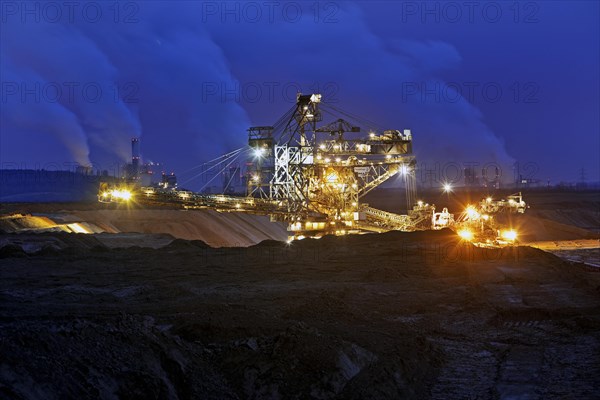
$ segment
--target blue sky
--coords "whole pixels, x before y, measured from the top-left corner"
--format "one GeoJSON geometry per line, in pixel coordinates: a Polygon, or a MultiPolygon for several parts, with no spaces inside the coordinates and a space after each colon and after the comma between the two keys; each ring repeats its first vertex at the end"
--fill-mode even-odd
{"type": "Polygon", "coordinates": [[[0,4],[0,75],[2,94],[0,101],[0,157],[3,167],[61,165],[75,161],[109,169],[128,158],[130,137],[141,135],[143,158],[164,163],[169,170],[181,171],[245,144],[247,126],[271,124],[293,104],[295,90],[323,92],[326,101],[392,129],[413,129],[415,151],[421,165],[490,164],[501,166],[505,179],[511,179],[513,164],[520,163],[528,177],[554,182],[579,180],[579,170],[584,167],[588,181],[600,181],[600,85],[599,4],[593,1],[495,2],[171,2],[84,2],[72,10],[59,3],[54,8],[32,3],[4,1],[0,4]]]}

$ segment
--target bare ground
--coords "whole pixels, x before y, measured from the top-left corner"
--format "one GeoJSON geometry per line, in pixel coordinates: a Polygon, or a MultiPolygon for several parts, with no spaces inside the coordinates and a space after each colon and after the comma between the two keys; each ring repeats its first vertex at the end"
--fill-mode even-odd
{"type": "MultiPolygon", "coordinates": [[[[249,247],[212,248],[203,241],[173,239],[177,236],[153,227],[155,233],[71,234],[61,232],[0,234],[0,398],[5,399],[365,399],[565,399],[594,399],[600,391],[600,270],[578,262],[568,262],[534,247],[479,249],[458,241],[451,231],[376,234],[284,243],[269,240],[249,247]]],[[[534,214],[514,220],[530,230],[537,245],[551,251],[593,252],[597,235],[586,213],[594,215],[595,197],[568,203],[572,225],[553,217],[561,214],[563,200],[547,203],[543,196],[536,200],[547,218],[534,214]]],[[[36,212],[73,215],[85,212],[103,216],[94,208],[37,207],[36,212]]],[[[236,216],[229,224],[260,231],[260,225],[236,216]]],[[[186,232],[178,219],[183,213],[171,214],[170,232],[186,232]]],[[[129,225],[134,220],[124,214],[110,221],[129,225]]],[[[35,219],[18,222],[37,227],[49,222],[35,219]]],[[[238,231],[258,243],[260,235],[248,236],[242,228],[238,231]]],[[[194,231],[207,235],[199,223],[194,231]]],[[[14,222],[4,220],[4,230],[14,222]]]]}
{"type": "Polygon", "coordinates": [[[0,260],[0,395],[8,399],[119,398],[256,398],[435,398],[594,398],[600,389],[600,273],[590,267],[567,263],[543,251],[527,247],[492,250],[477,249],[457,242],[454,233],[444,232],[394,233],[300,241],[289,246],[272,241],[248,248],[212,249],[202,243],[178,240],[163,248],[108,249],[99,243],[75,244],[60,251],[43,250],[29,257],[16,251],[0,260]]]}

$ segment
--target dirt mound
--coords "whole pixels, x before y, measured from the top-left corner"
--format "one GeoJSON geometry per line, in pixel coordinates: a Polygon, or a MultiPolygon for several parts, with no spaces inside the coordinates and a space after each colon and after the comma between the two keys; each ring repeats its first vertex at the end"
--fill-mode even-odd
{"type": "Polygon", "coordinates": [[[270,222],[269,217],[242,213],[221,213],[211,210],[195,210],[191,211],[173,210],[100,210],[98,211],[80,211],[72,213],[82,220],[92,223],[109,232],[165,233],[179,239],[194,240],[201,240],[213,247],[222,247],[249,246],[268,239],[283,241],[287,239],[287,230],[282,224],[270,222]]]}
{"type": "Polygon", "coordinates": [[[165,246],[161,247],[162,250],[167,251],[175,251],[190,250],[205,249],[211,247],[203,241],[198,240],[194,240],[190,241],[181,239],[176,239],[172,241],[172,242],[165,246]]]}
{"type": "MultiPolygon", "coordinates": [[[[77,233],[108,233],[121,235],[111,237],[105,234],[99,237],[110,247],[121,247],[140,246],[157,248],[165,245],[174,238],[189,240],[200,240],[214,247],[227,247],[250,246],[265,240],[274,240],[283,241],[287,240],[288,232],[283,224],[271,222],[269,217],[238,212],[222,213],[211,210],[191,210],[141,209],[108,209],[58,212],[42,215],[20,214],[6,214],[0,218],[0,230],[6,232],[47,231],[77,233]],[[135,236],[136,233],[150,236],[135,236]]],[[[42,205],[38,204],[36,208],[40,209],[42,205]]],[[[51,204],[47,209],[52,210],[51,204]]]]}
{"type": "Polygon", "coordinates": [[[25,254],[33,254],[46,255],[57,254],[61,252],[84,252],[91,249],[104,248],[105,246],[92,235],[78,234],[71,234],[63,232],[26,233],[9,233],[0,235],[0,249],[8,248],[3,250],[3,254],[7,255],[11,253],[15,247],[20,248],[25,254]]]}
{"type": "Polygon", "coordinates": [[[50,229],[56,227],[57,224],[49,218],[42,216],[34,216],[27,214],[13,214],[0,217],[0,229],[6,232],[14,232],[28,230],[50,229]]]}
{"type": "Polygon", "coordinates": [[[0,345],[3,361],[0,370],[0,396],[5,399],[76,398],[180,399],[232,399],[236,398],[210,361],[208,354],[164,332],[164,327],[157,326],[152,318],[125,316],[94,322],[83,319],[57,319],[31,322],[23,321],[3,322],[0,345]],[[37,359],[42,353],[46,362],[40,363],[37,359]],[[21,351],[24,344],[27,348],[26,354],[21,351]]]}
{"type": "Polygon", "coordinates": [[[0,247],[0,258],[8,258],[21,257],[25,257],[27,254],[23,249],[21,246],[14,244],[10,243],[6,243],[0,247]]]}
{"type": "MultiPolygon", "coordinates": [[[[96,249],[89,241],[75,254],[32,255],[0,259],[0,397],[5,398],[207,398],[432,399],[494,397],[593,398],[600,387],[600,274],[533,248],[481,249],[460,241],[451,231],[374,234],[285,242],[266,241],[251,247],[217,248],[179,239],[162,248],[96,249]]],[[[95,236],[58,234],[78,240],[95,236]]]]}
{"type": "Polygon", "coordinates": [[[102,244],[110,248],[127,248],[135,246],[139,247],[160,248],[170,244],[175,238],[168,234],[150,234],[128,233],[103,233],[94,235],[102,244]]]}
{"type": "MultiPolygon", "coordinates": [[[[578,398],[594,398],[600,389],[600,275],[597,268],[566,262],[551,254],[525,245],[489,250],[461,241],[452,230],[355,235],[285,242],[286,230],[265,217],[204,211],[146,210],[90,210],[47,217],[56,223],[89,223],[113,234],[84,235],[59,232],[0,234],[0,397],[9,399],[72,398],[268,399],[279,398],[353,399],[578,398]],[[245,243],[248,247],[208,247],[245,243]]],[[[534,215],[512,220],[523,235],[537,238],[575,236],[590,232],[534,215]]]]}

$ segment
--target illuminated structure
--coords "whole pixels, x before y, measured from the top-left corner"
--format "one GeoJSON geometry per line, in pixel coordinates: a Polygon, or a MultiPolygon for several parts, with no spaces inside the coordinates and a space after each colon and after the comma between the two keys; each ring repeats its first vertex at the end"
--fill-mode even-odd
{"type": "Polygon", "coordinates": [[[297,236],[311,235],[318,232],[341,233],[356,231],[414,230],[425,226],[429,227],[433,206],[415,205],[415,159],[412,153],[412,136],[410,130],[385,130],[380,133],[371,132],[365,136],[360,135],[361,129],[341,117],[328,124],[321,124],[324,114],[349,116],[349,114],[322,103],[320,94],[305,95],[298,94],[296,105],[281,118],[279,125],[249,128],[249,144],[253,161],[247,172],[248,195],[270,200],[285,208],[286,213],[278,213],[275,218],[289,222],[290,229],[297,236]],[[372,190],[393,176],[399,174],[403,179],[406,189],[408,215],[399,215],[371,208],[361,203],[361,199],[372,190]]]}
{"type": "MultiPolygon", "coordinates": [[[[484,217],[501,212],[524,212],[525,205],[520,194],[511,196],[507,200],[495,201],[484,199],[477,209],[470,207],[457,219],[445,209],[440,213],[435,213],[435,206],[416,200],[415,158],[412,152],[412,135],[410,130],[390,130],[380,129],[372,123],[321,102],[321,94],[298,95],[296,104],[272,126],[257,126],[248,129],[248,147],[232,151],[211,161],[207,172],[221,165],[220,173],[228,178],[224,193],[235,178],[246,185],[246,196],[211,195],[179,190],[171,184],[157,187],[142,187],[135,181],[128,187],[118,186],[101,188],[98,199],[103,202],[136,202],[180,206],[187,209],[208,208],[225,211],[243,211],[270,215],[272,220],[287,222],[292,238],[319,237],[325,234],[341,234],[365,232],[406,231],[449,228],[455,229],[463,239],[474,242],[484,230],[494,228],[484,217]],[[405,184],[407,214],[397,214],[373,208],[362,202],[365,195],[395,175],[405,184]],[[239,157],[247,158],[245,176],[234,164],[239,157]],[[334,116],[333,122],[323,123],[323,115],[334,116]],[[362,134],[360,124],[369,128],[368,134],[362,134]],[[354,124],[347,120],[359,122],[354,124]]],[[[515,232],[497,236],[514,241],[516,236],[515,232]]],[[[448,182],[443,188],[448,195],[454,190],[448,182]]],[[[135,144],[133,155],[135,161],[135,144]]]]}
{"type": "Polygon", "coordinates": [[[134,183],[139,186],[146,186],[152,184],[153,174],[152,167],[155,165],[151,163],[150,164],[146,163],[142,164],[141,160],[140,143],[140,138],[134,136],[131,140],[131,155],[132,153],[131,163],[125,164],[123,167],[123,179],[134,183]]]}
{"type": "Polygon", "coordinates": [[[527,207],[526,203],[523,200],[521,192],[508,196],[507,199],[495,200],[491,197],[484,198],[476,205],[467,205],[464,211],[452,225],[462,239],[482,245],[512,244],[516,242],[518,238],[518,232],[511,227],[501,227],[495,218],[499,214],[515,214],[524,213],[527,207]]]}

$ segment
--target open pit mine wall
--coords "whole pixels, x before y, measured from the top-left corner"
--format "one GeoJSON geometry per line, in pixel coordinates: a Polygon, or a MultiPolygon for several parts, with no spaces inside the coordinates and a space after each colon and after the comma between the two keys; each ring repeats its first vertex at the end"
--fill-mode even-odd
{"type": "Polygon", "coordinates": [[[0,220],[0,230],[7,232],[41,232],[53,230],[59,230],[72,233],[100,234],[105,233],[117,234],[122,233],[167,234],[174,238],[203,241],[212,247],[242,247],[254,245],[265,240],[286,241],[289,235],[284,224],[270,221],[269,216],[248,214],[240,212],[217,212],[213,210],[145,210],[141,209],[129,210],[108,210],[70,211],[44,214],[3,216],[0,220]]]}

